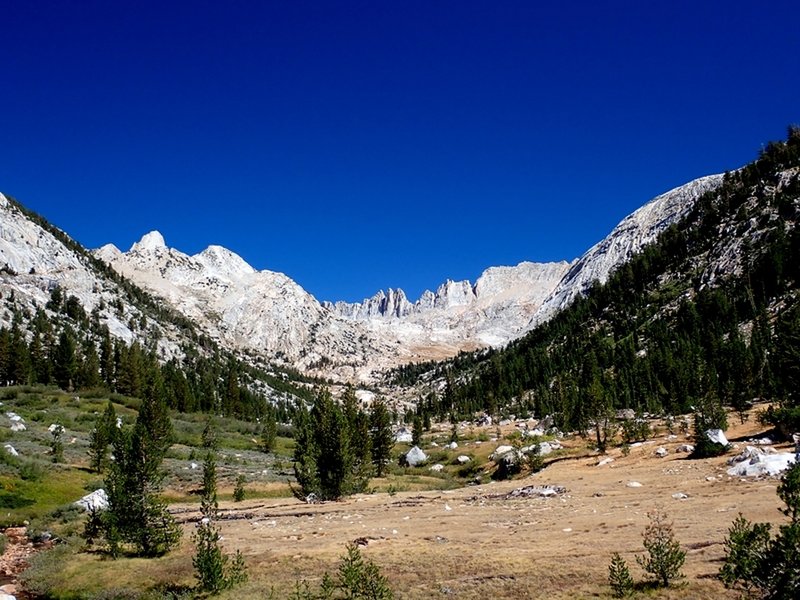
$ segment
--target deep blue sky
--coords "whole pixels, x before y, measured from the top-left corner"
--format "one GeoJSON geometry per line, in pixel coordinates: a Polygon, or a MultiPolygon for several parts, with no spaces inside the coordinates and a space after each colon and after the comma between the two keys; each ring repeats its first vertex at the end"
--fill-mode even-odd
{"type": "Polygon", "coordinates": [[[575,258],[649,198],[696,177],[735,168],[754,158],[764,142],[784,137],[787,124],[800,122],[800,39],[796,1],[657,2],[415,1],[332,1],[192,2],[0,0],[0,187],[91,248],[111,241],[125,250],[148,230],[160,229],[169,245],[192,254],[213,243],[231,248],[257,268],[284,271],[320,299],[358,300],[388,286],[404,288],[412,298],[448,279],[476,278],[487,266],[575,258]]]}

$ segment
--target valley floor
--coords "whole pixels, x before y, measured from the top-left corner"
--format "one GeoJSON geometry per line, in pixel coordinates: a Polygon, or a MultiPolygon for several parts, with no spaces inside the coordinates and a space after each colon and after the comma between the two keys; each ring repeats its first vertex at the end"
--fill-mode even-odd
{"type": "MultiPolygon", "coordinates": [[[[334,571],[347,541],[366,543],[361,552],[380,566],[400,599],[439,598],[480,599],[608,597],[607,574],[612,552],[619,552],[628,563],[636,581],[645,579],[634,558],[642,549],[642,532],[648,522],[647,512],[660,506],[674,522],[675,535],[687,552],[685,578],[674,588],[649,596],[661,598],[736,598],[738,594],[724,589],[716,579],[728,527],[740,511],[751,521],[780,521],[777,479],[744,480],[726,475],[728,456],[705,460],[690,460],[674,450],[683,440],[666,441],[663,437],[633,449],[626,458],[616,448],[608,454],[616,460],[598,467],[598,456],[561,460],[527,479],[441,492],[406,493],[357,496],[340,502],[310,505],[288,500],[261,501],[225,506],[222,529],[228,548],[240,548],[250,566],[251,582],[232,592],[232,597],[262,598],[273,585],[278,598],[287,596],[297,579],[316,581],[324,570],[334,571]],[[507,493],[526,485],[565,486],[566,493],[548,498],[508,498],[507,493]],[[665,458],[656,458],[653,451],[663,444],[671,453],[665,458]],[[672,497],[680,493],[688,495],[684,500],[672,497]]],[[[732,441],[763,433],[755,423],[737,424],[728,431],[732,441]]]]}

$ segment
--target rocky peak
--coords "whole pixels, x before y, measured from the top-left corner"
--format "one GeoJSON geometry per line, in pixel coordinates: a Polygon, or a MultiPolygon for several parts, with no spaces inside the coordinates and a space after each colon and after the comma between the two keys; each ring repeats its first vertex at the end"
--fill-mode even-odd
{"type": "Polygon", "coordinates": [[[217,274],[228,276],[241,276],[256,273],[255,269],[237,254],[219,245],[211,245],[194,257],[211,271],[217,274]]]}
{"type": "Polygon", "coordinates": [[[167,248],[163,235],[155,230],[144,235],[139,242],[134,243],[130,249],[130,252],[137,252],[142,253],[153,252],[160,249],[166,250],[167,248]]]}

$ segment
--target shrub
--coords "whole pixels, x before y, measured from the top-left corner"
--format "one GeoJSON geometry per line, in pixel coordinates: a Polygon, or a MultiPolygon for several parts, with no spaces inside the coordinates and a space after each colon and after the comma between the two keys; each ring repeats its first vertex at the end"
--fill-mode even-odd
{"type": "Polygon", "coordinates": [[[767,587],[763,577],[763,572],[769,548],[770,536],[770,524],[766,523],[752,524],[740,513],[731,526],[728,535],[724,543],[726,554],[723,565],[720,571],[720,578],[725,586],[729,588],[739,587],[749,594],[758,589],[763,589],[767,587]]]}
{"type": "Polygon", "coordinates": [[[386,578],[382,575],[379,568],[372,562],[364,559],[358,547],[353,544],[348,544],[346,555],[342,557],[337,574],[336,580],[327,573],[323,575],[319,590],[314,592],[306,581],[298,582],[290,600],[393,600],[394,596],[386,578]]]}
{"type": "Polygon", "coordinates": [[[233,494],[233,498],[235,502],[242,502],[245,498],[245,493],[244,484],[246,481],[244,475],[239,475],[237,478],[233,494]]]}
{"type": "Polygon", "coordinates": [[[800,463],[795,463],[784,475],[776,493],[787,506],[781,511],[791,519],[788,524],[781,526],[776,536],[770,539],[769,524],[751,524],[740,516],[731,527],[728,538],[725,542],[727,556],[719,575],[727,587],[740,587],[749,592],[756,591],[762,596],[774,600],[791,600],[800,597],[800,463]]]}
{"type": "Polygon", "coordinates": [[[645,571],[653,576],[657,583],[664,587],[668,587],[671,580],[682,577],[680,570],[684,563],[686,554],[675,539],[672,523],[667,521],[666,514],[657,509],[647,513],[650,522],[643,532],[643,544],[647,552],[647,556],[637,556],[637,562],[645,571]]]}
{"type": "Polygon", "coordinates": [[[634,588],[634,583],[627,564],[618,552],[612,553],[612,559],[609,565],[609,584],[615,598],[623,598],[632,595],[634,588]]]}

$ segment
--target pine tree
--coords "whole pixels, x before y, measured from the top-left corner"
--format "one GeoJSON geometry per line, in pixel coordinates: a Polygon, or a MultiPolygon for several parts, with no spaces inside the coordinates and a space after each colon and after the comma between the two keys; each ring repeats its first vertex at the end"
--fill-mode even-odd
{"type": "Polygon", "coordinates": [[[315,494],[320,500],[335,500],[351,492],[357,485],[353,477],[355,460],[349,437],[348,424],[342,410],[334,401],[327,389],[317,391],[311,412],[307,415],[301,410],[296,420],[295,476],[304,495],[315,494]]]}
{"type": "Polygon", "coordinates": [[[49,429],[52,437],[51,442],[51,460],[55,463],[61,463],[64,459],[63,436],[64,432],[64,428],[60,423],[52,424],[49,429]]]}
{"type": "Polygon", "coordinates": [[[385,402],[380,396],[372,404],[370,416],[370,432],[372,451],[372,461],[375,468],[375,475],[378,477],[384,477],[386,465],[391,461],[391,453],[394,446],[393,436],[391,426],[391,417],[385,402]]]}
{"type": "Polygon", "coordinates": [[[93,388],[101,384],[100,371],[100,364],[94,343],[90,340],[87,340],[84,346],[84,358],[80,366],[77,376],[78,386],[84,388],[93,388]]]}
{"type": "Polygon", "coordinates": [[[145,556],[161,556],[177,544],[181,531],[158,495],[163,478],[160,466],[173,438],[172,427],[164,400],[163,384],[158,371],[151,371],[150,379],[133,429],[118,431],[114,445],[114,459],[106,479],[106,489],[110,505],[104,516],[105,533],[113,555],[119,553],[120,543],[132,544],[138,553],[145,556]]]}
{"type": "Polygon", "coordinates": [[[413,420],[412,431],[412,445],[416,446],[420,446],[422,442],[423,424],[422,420],[419,415],[415,415],[413,420]]]}
{"type": "Polygon", "coordinates": [[[117,428],[116,415],[113,403],[109,401],[103,414],[99,415],[95,423],[95,426],[90,435],[89,446],[90,468],[99,473],[103,471],[107,465],[108,459],[108,448],[114,441],[117,428]]]}
{"type": "Polygon", "coordinates": [[[54,354],[52,358],[55,383],[64,390],[69,391],[72,389],[77,370],[76,348],[73,334],[70,329],[66,328],[59,336],[58,343],[54,350],[54,354]]]}
{"type": "Polygon", "coordinates": [[[661,586],[668,587],[671,581],[676,578],[682,577],[680,570],[685,561],[686,553],[680,548],[680,544],[675,540],[672,524],[668,522],[666,514],[657,509],[648,513],[650,522],[643,533],[643,544],[647,552],[647,556],[637,556],[637,562],[646,572],[650,573],[661,586]]]}
{"type": "Polygon", "coordinates": [[[108,327],[104,325],[101,332],[100,355],[100,371],[101,377],[108,389],[114,389],[114,378],[115,374],[114,363],[114,351],[108,327]]]}
{"type": "Polygon", "coordinates": [[[247,576],[242,554],[237,550],[233,560],[223,553],[220,544],[220,533],[216,523],[218,516],[216,462],[213,449],[208,449],[203,467],[203,483],[201,499],[201,516],[194,534],[195,554],[192,560],[196,573],[199,590],[214,595],[245,581],[247,576]]]}
{"type": "Polygon", "coordinates": [[[346,493],[350,494],[363,492],[366,488],[373,472],[372,457],[372,442],[370,434],[370,425],[369,416],[360,408],[353,388],[348,385],[343,397],[342,408],[347,427],[347,435],[350,445],[352,456],[352,462],[350,480],[346,493]]]}
{"type": "Polygon", "coordinates": [[[266,453],[273,452],[277,438],[277,421],[273,410],[269,410],[265,416],[263,425],[261,430],[260,441],[260,449],[266,453]]]}
{"type": "Polygon", "coordinates": [[[627,564],[618,552],[612,553],[612,559],[609,565],[609,583],[615,598],[623,598],[632,595],[634,588],[634,583],[627,564]]]}

